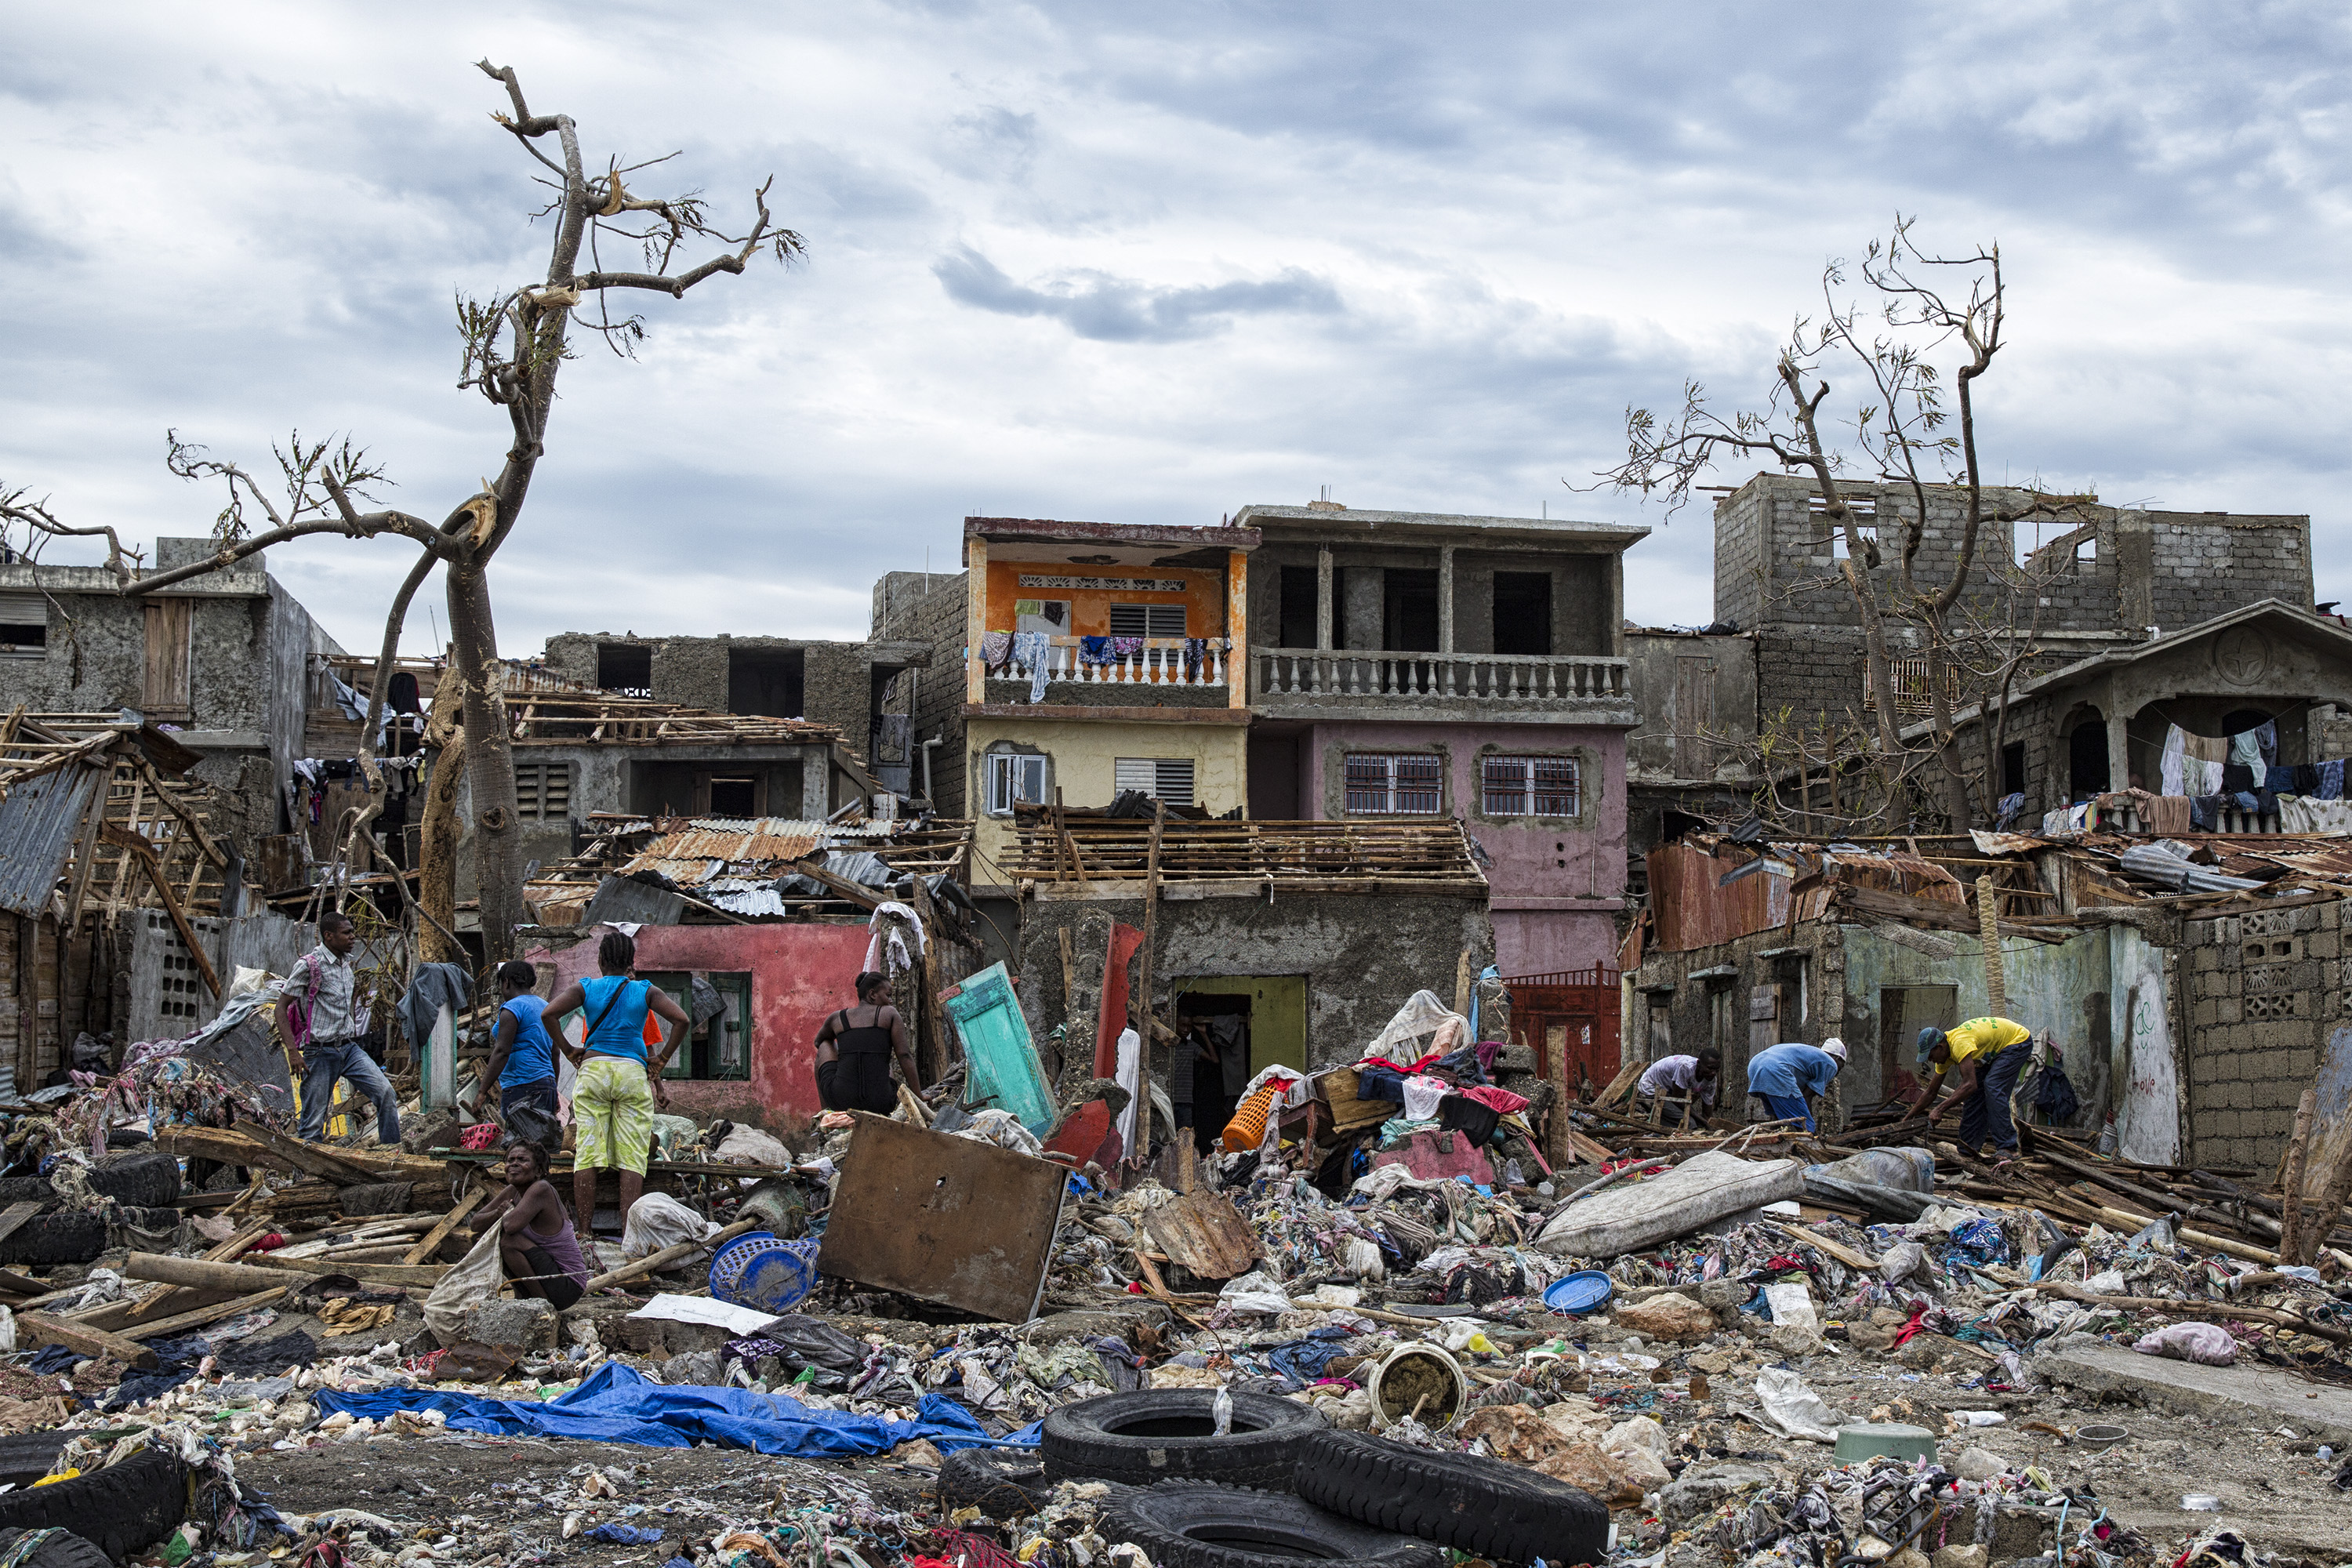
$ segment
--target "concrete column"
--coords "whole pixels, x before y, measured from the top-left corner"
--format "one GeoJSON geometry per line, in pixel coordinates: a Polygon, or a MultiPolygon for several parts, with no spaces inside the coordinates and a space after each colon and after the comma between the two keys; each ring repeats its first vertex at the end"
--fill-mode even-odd
{"type": "MultiPolygon", "coordinates": [[[[1229,551],[1227,621],[1230,647],[1226,667],[1230,709],[1242,710],[1249,706],[1248,689],[1251,658],[1248,643],[1247,554],[1240,550],[1229,551]]],[[[1245,788],[1242,799],[1246,799],[1245,788]]]]}
{"type": "Polygon", "coordinates": [[[2111,790],[2121,791],[2128,787],[2129,776],[2128,755],[2128,716],[2118,710],[2117,701],[2122,695],[2115,683],[2110,682],[2102,699],[2102,711],[2106,720],[2106,731],[2111,790]]]}
{"type": "MultiPolygon", "coordinates": [[[[803,750],[803,781],[800,816],[804,821],[824,822],[831,814],[831,750],[829,745],[808,747],[803,750]]],[[[977,658],[976,643],[972,656],[977,658]]]]}
{"type": "Polygon", "coordinates": [[[1330,650],[1334,646],[1334,569],[1332,554],[1328,547],[1319,547],[1318,554],[1318,589],[1316,646],[1318,650],[1330,650]]]}
{"type": "MultiPolygon", "coordinates": [[[[967,571],[966,702],[976,704],[985,702],[985,667],[982,656],[982,644],[986,625],[988,590],[986,539],[971,537],[965,541],[965,564],[967,571]]],[[[820,811],[815,819],[821,820],[825,814],[820,811]]]]}
{"type": "Polygon", "coordinates": [[[1439,652],[1450,654],[1455,650],[1454,576],[1455,545],[1441,545],[1438,577],[1439,614],[1439,652]]]}

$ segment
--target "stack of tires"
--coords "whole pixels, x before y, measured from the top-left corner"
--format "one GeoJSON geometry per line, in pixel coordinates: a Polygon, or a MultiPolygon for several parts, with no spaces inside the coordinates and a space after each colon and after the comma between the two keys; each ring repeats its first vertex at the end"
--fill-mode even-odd
{"type": "MultiPolygon", "coordinates": [[[[42,1203],[45,1209],[0,1240],[0,1267],[35,1267],[90,1261],[110,1245],[106,1221],[97,1213],[59,1207],[58,1193],[47,1176],[0,1179],[0,1208],[25,1201],[42,1203]]],[[[151,1147],[104,1154],[92,1165],[88,1178],[90,1193],[115,1201],[117,1224],[132,1232],[168,1233],[177,1230],[181,1216],[173,1206],[182,1194],[181,1169],[176,1157],[151,1147]]]]}
{"type": "Polygon", "coordinates": [[[1233,1394],[1229,1432],[1213,1435],[1214,1390],[1169,1389],[1104,1396],[1063,1407],[1046,1416],[1039,1455],[976,1450],[951,1458],[941,1471],[941,1500],[950,1509],[975,1504],[999,1518],[1019,1510],[1018,1499],[1039,1503],[1061,1479],[1101,1480],[1118,1484],[1102,1530],[1111,1542],[1135,1543],[1160,1568],[1293,1568],[1303,1560],[1400,1568],[1443,1568],[1448,1547],[1506,1565],[1542,1560],[1552,1568],[1604,1563],[1609,1531],[1607,1510],[1582,1491],[1512,1463],[1417,1448],[1330,1428],[1324,1416],[1298,1402],[1269,1394],[1233,1394]]]}

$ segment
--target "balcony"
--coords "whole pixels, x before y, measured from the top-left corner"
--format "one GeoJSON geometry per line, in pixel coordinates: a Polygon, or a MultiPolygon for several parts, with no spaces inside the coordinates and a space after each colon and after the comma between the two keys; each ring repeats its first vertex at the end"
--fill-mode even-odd
{"type": "MultiPolygon", "coordinates": [[[[1104,639],[1056,637],[1045,647],[1046,704],[1101,706],[1226,706],[1231,655],[1223,637],[1200,639],[1188,663],[1186,638],[1104,639]],[[1124,651],[1091,660],[1084,657],[1083,642],[1111,643],[1124,651]]],[[[988,701],[1024,703],[1032,686],[1033,666],[1016,654],[987,670],[988,701]]]]}
{"type": "Polygon", "coordinates": [[[1545,656],[1255,647],[1252,699],[1257,710],[1269,718],[1475,719],[1485,721],[1632,724],[1639,720],[1626,659],[1590,656],[1545,656]]]}

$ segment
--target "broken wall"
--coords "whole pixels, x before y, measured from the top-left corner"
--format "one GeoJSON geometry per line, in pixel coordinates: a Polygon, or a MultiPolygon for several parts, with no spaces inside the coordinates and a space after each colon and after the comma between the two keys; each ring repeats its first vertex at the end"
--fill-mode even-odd
{"type": "MultiPolygon", "coordinates": [[[[1483,898],[1397,894],[1281,894],[1271,903],[1263,898],[1185,897],[1181,886],[1159,904],[1154,1004],[1164,1006],[1173,979],[1301,976],[1307,981],[1307,1058],[1315,1069],[1351,1063],[1414,990],[1430,989],[1450,1006],[1462,952],[1468,948],[1474,974],[1492,962],[1494,937],[1483,898]]],[[[1090,1051],[1107,918],[1140,929],[1145,925],[1141,898],[1093,900],[1035,899],[1024,902],[1019,937],[1018,991],[1034,1037],[1044,1039],[1073,1013],[1064,988],[1060,931],[1072,930],[1075,957],[1088,945],[1097,950],[1079,977],[1077,1016],[1090,1051]]]]}
{"type": "Polygon", "coordinates": [[[2342,957],[2343,900],[2330,900],[2300,907],[2185,920],[2181,969],[2187,979],[2185,1050],[2188,1070],[2188,1133],[2194,1163],[2256,1168],[2267,1177],[2283,1159],[2300,1095],[2313,1081],[2328,1035],[2352,1018],[2342,957]]]}

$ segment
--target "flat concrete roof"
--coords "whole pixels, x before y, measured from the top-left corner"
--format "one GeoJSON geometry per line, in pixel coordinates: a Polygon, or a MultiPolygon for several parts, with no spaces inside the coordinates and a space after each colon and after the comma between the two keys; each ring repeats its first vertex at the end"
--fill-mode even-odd
{"type": "Polygon", "coordinates": [[[1255,550],[1261,537],[1254,528],[1123,524],[1094,521],[968,516],[964,521],[964,538],[985,540],[991,559],[1096,564],[1151,565],[1223,570],[1227,552],[1255,550]]]}
{"type": "Polygon", "coordinates": [[[1648,527],[1570,519],[1510,517],[1298,506],[1249,505],[1234,515],[1234,523],[1277,534],[1363,535],[1439,542],[1469,543],[1462,535],[1484,535],[1480,541],[1590,552],[1620,552],[1649,535],[1648,527]]]}

